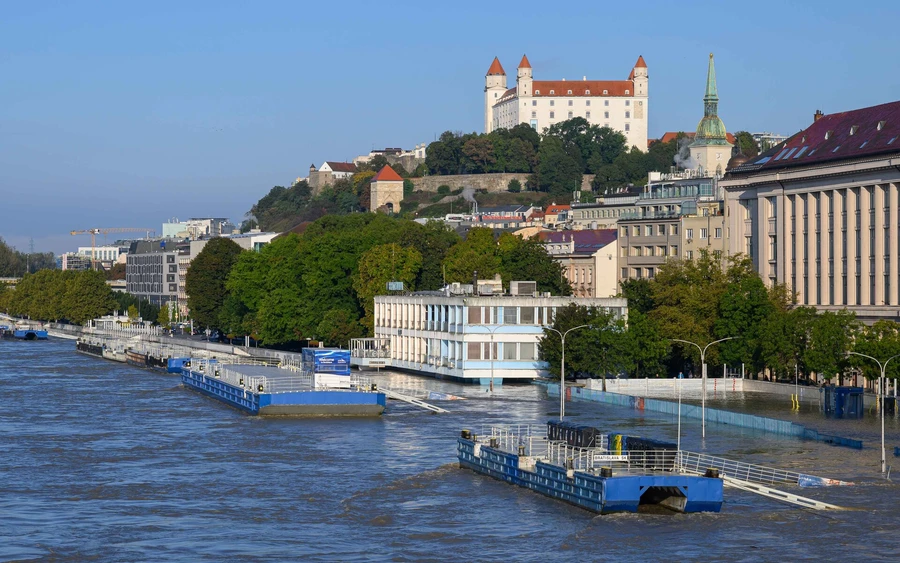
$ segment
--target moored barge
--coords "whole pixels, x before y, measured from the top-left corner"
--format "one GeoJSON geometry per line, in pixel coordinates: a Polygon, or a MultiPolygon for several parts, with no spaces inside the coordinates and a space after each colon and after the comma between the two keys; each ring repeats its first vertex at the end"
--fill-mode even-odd
{"type": "Polygon", "coordinates": [[[714,470],[702,477],[673,473],[676,456],[675,449],[652,450],[648,449],[618,450],[608,448],[609,437],[592,428],[571,435],[571,439],[560,435],[557,423],[551,423],[547,435],[536,435],[530,426],[486,427],[480,436],[463,429],[457,443],[460,466],[505,482],[517,485],[596,513],[635,512],[651,507],[659,507],[678,512],[719,512],[723,501],[723,482],[714,470]],[[571,443],[577,440],[590,441],[590,445],[578,446],[571,443]]]}

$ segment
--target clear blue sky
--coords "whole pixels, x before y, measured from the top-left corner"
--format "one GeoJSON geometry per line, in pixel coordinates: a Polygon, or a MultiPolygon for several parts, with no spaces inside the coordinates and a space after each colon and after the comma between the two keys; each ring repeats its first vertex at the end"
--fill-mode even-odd
{"type": "Polygon", "coordinates": [[[348,160],[373,148],[430,142],[444,130],[482,131],[484,77],[495,54],[513,79],[521,53],[528,53],[536,79],[625,79],[639,54],[650,67],[650,137],[669,130],[693,130],[700,117],[708,52],[716,53],[721,115],[728,129],[793,133],[808,125],[816,108],[831,113],[900,99],[900,49],[893,28],[900,17],[898,2],[572,2],[303,2],[295,1],[65,2],[0,0],[0,236],[24,251],[33,236],[36,250],[62,251],[90,243],[88,237],[69,237],[69,230],[99,227],[155,228],[169,217],[224,216],[237,220],[274,185],[285,185],[325,160],[348,160]]]}

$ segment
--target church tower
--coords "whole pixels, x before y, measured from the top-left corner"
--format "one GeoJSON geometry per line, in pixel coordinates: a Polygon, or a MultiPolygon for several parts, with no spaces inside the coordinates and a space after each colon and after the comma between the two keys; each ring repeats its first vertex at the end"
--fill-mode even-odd
{"type": "Polygon", "coordinates": [[[710,175],[724,175],[727,163],[731,155],[732,144],[728,142],[725,125],[718,116],[718,98],[713,53],[709,57],[707,82],[704,98],[704,116],[698,125],[694,140],[689,147],[694,166],[699,168],[703,172],[710,175]]]}
{"type": "Polygon", "coordinates": [[[496,103],[506,90],[506,74],[498,58],[495,57],[485,77],[485,133],[490,133],[493,129],[493,114],[492,107],[496,103]]]}

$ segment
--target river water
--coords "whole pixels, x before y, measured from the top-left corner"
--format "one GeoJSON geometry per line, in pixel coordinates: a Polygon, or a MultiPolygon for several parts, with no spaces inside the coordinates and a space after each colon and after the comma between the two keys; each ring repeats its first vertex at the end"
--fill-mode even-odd
{"type": "MultiPolygon", "coordinates": [[[[852,425],[852,434],[866,439],[866,449],[859,451],[710,424],[706,441],[699,439],[699,421],[683,421],[683,448],[830,477],[854,480],[857,486],[801,490],[802,494],[855,509],[825,514],[801,510],[728,488],[721,514],[598,516],[457,467],[455,444],[459,430],[494,423],[544,423],[558,414],[558,402],[537,385],[505,385],[488,394],[485,389],[400,374],[377,374],[378,380],[395,387],[434,389],[467,398],[442,404],[453,412],[435,416],[389,400],[387,414],[377,419],[257,419],[182,388],[179,378],[76,354],[73,343],[0,341],[0,439],[0,561],[431,561],[799,561],[826,556],[831,560],[896,560],[900,555],[900,487],[879,477],[878,426],[871,420],[852,425]]],[[[644,414],[600,404],[577,402],[566,406],[571,419],[610,430],[621,430],[654,438],[675,439],[675,421],[664,415],[644,414]]],[[[809,426],[842,424],[809,412],[798,415],[809,426]]],[[[898,460],[890,454],[900,441],[895,425],[889,435],[889,464],[898,460]]]]}

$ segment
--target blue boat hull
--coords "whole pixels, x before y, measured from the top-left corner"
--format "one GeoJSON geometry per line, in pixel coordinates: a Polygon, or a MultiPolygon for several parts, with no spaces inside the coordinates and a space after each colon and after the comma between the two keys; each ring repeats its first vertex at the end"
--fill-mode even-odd
{"type": "Polygon", "coordinates": [[[48,340],[48,333],[46,330],[30,329],[17,329],[13,332],[13,336],[18,339],[27,340],[48,340]]]}
{"type": "Polygon", "coordinates": [[[723,481],[718,479],[680,475],[661,475],[657,474],[602,477],[576,471],[570,479],[565,468],[537,461],[533,471],[519,468],[519,456],[480,444],[476,453],[476,442],[458,437],[458,455],[460,466],[494,478],[520,486],[596,513],[637,512],[641,505],[657,505],[681,512],[720,512],[723,496],[723,481]]]}
{"type": "Polygon", "coordinates": [[[181,370],[184,386],[252,415],[267,416],[377,416],[383,413],[387,397],[382,393],[371,392],[314,390],[282,393],[259,393],[227,383],[217,378],[185,368],[181,370]]]}

